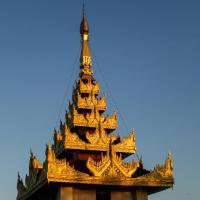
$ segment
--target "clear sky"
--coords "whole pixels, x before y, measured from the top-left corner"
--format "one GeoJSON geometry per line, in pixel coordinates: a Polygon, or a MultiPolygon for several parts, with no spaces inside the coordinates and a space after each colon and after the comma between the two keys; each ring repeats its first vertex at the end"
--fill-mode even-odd
{"type": "MultiPolygon", "coordinates": [[[[173,190],[169,190],[150,196],[149,200],[189,200],[199,199],[200,193],[200,161],[199,157],[200,149],[200,15],[200,1],[186,0],[139,0],[111,0],[91,1],[87,0],[86,4],[87,16],[90,26],[90,46],[95,57],[93,69],[96,77],[102,86],[102,90],[108,97],[110,111],[116,109],[115,101],[124,120],[119,117],[120,128],[116,131],[122,136],[128,135],[127,129],[135,128],[138,154],[143,156],[144,167],[151,169],[157,163],[163,163],[170,149],[174,159],[174,167],[175,185],[173,190]],[[102,77],[106,79],[113,96],[113,100],[102,77]]],[[[58,126],[59,118],[64,119],[64,111],[70,98],[73,83],[78,74],[80,45],[79,25],[81,18],[81,0],[16,0],[0,0],[0,160],[0,199],[13,200],[16,196],[16,178],[19,170],[23,178],[28,171],[29,150],[32,149],[42,162],[44,158],[45,144],[51,141],[53,133],[53,128],[58,126]]]]}

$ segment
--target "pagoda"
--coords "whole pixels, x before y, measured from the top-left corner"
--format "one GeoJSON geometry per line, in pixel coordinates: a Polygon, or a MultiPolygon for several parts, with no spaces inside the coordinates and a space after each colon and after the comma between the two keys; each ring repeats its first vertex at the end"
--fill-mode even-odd
{"type": "Polygon", "coordinates": [[[94,79],[92,68],[92,59],[88,42],[89,26],[84,13],[80,26],[81,42],[80,68],[79,77],[75,84],[72,94],[72,100],[69,104],[65,117],[65,121],[60,123],[60,129],[55,131],[53,144],[46,145],[46,158],[44,162],[40,162],[32,152],[30,153],[29,170],[24,182],[18,174],[17,187],[17,200],[112,200],[148,200],[148,195],[173,187],[174,182],[173,175],[173,163],[171,154],[169,153],[163,165],[158,164],[151,170],[144,169],[141,158],[138,161],[132,160],[128,163],[123,160],[131,155],[136,153],[135,134],[133,129],[128,136],[123,138],[113,133],[118,127],[116,111],[110,115],[103,114],[107,110],[106,97],[100,95],[100,88],[99,83],[94,79]]]}

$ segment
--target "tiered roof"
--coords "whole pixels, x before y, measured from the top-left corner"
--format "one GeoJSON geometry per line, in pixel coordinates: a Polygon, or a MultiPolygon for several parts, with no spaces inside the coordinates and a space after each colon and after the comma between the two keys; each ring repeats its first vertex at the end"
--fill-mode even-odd
{"type": "Polygon", "coordinates": [[[83,15],[80,30],[82,41],[82,49],[80,59],[80,68],[79,79],[76,83],[72,95],[72,101],[69,105],[65,122],[61,122],[59,131],[55,130],[54,137],[54,143],[46,146],[46,159],[43,164],[39,162],[35,156],[31,153],[29,165],[29,173],[25,179],[25,185],[19,175],[17,183],[18,195],[17,200],[26,199],[38,191],[48,183],[66,183],[70,184],[111,185],[127,187],[146,187],[150,194],[151,193],[168,188],[173,186],[173,166],[171,154],[168,155],[164,165],[156,165],[154,169],[149,171],[143,168],[142,160],[136,161],[133,160],[128,163],[123,161],[127,156],[136,153],[135,134],[134,130],[130,131],[129,136],[121,139],[119,135],[112,134],[117,128],[117,113],[107,116],[103,115],[107,108],[105,96],[100,96],[100,86],[93,76],[93,72],[91,68],[92,64],[92,58],[88,44],[89,28],[85,15],[83,15]]]}

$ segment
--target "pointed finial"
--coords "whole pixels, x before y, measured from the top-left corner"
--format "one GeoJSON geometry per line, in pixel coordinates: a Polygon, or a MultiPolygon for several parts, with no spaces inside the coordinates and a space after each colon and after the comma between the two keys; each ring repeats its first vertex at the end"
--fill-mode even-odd
{"type": "Polygon", "coordinates": [[[56,128],[54,128],[54,134],[58,133],[57,132],[56,128]]]}
{"type": "Polygon", "coordinates": [[[60,132],[62,130],[63,126],[62,120],[60,118],[60,132]]]}
{"type": "Polygon", "coordinates": [[[33,152],[31,148],[30,149],[30,155],[31,159],[33,156],[33,152]]]}
{"type": "Polygon", "coordinates": [[[50,143],[47,143],[46,146],[46,156],[48,156],[50,148],[50,143]]]}
{"type": "Polygon", "coordinates": [[[81,23],[80,28],[80,33],[83,37],[84,32],[86,34],[88,34],[89,30],[89,26],[86,18],[85,11],[85,3],[83,3],[82,10],[82,14],[83,14],[81,23]]]}
{"type": "Polygon", "coordinates": [[[173,164],[173,160],[171,151],[169,150],[168,152],[167,159],[171,164],[172,166],[173,164]]]}
{"type": "Polygon", "coordinates": [[[85,16],[85,1],[83,0],[82,9],[83,16],[85,16]]]}
{"type": "Polygon", "coordinates": [[[49,144],[46,144],[46,148],[49,150],[50,150],[52,146],[51,143],[47,143],[49,144]]]}
{"type": "Polygon", "coordinates": [[[139,163],[142,168],[143,168],[143,161],[142,154],[139,159],[139,163]]]}
{"type": "Polygon", "coordinates": [[[18,170],[18,180],[20,180],[20,174],[18,170]]]}
{"type": "Polygon", "coordinates": [[[90,51],[88,43],[89,37],[89,25],[85,15],[85,5],[83,2],[82,14],[83,12],[82,20],[80,26],[80,32],[82,40],[82,47],[80,61],[81,66],[80,66],[82,69],[81,73],[78,75],[82,76],[83,74],[92,75],[92,70],[90,70],[90,66],[92,66],[92,60],[90,51]]]}
{"type": "Polygon", "coordinates": [[[169,176],[173,176],[173,160],[172,156],[171,151],[169,151],[167,157],[165,161],[165,164],[164,164],[166,172],[165,173],[169,176]]]}

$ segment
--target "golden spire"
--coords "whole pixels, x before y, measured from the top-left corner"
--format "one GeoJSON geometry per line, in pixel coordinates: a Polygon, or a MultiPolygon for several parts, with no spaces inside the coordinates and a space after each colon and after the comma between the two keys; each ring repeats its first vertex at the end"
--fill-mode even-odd
{"type": "Polygon", "coordinates": [[[90,51],[88,44],[89,25],[85,15],[85,11],[84,4],[83,5],[83,17],[80,26],[80,32],[82,39],[82,47],[80,59],[80,63],[82,71],[85,74],[92,74],[92,71],[90,70],[90,66],[92,66],[92,61],[90,51]]]}

